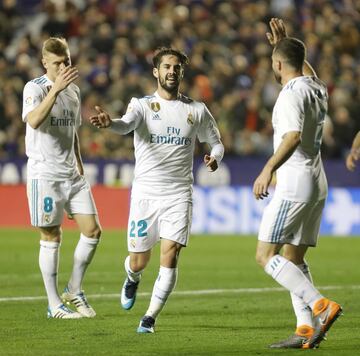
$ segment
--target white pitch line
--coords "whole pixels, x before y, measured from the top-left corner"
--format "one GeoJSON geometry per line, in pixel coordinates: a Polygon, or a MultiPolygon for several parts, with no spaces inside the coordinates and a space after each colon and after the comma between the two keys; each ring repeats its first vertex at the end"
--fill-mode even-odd
{"type": "MultiPolygon", "coordinates": [[[[277,288],[249,288],[227,289],[216,289],[198,290],[178,291],[174,291],[172,295],[184,296],[199,295],[223,294],[230,293],[236,294],[253,293],[281,292],[286,291],[287,290],[278,286],[277,288]]],[[[1,297],[0,302],[14,302],[19,301],[23,302],[30,301],[44,300],[47,298],[44,296],[21,296],[17,297],[1,297]]],[[[329,286],[321,286],[317,289],[324,290],[334,290],[347,289],[345,290],[354,289],[360,289],[360,285],[342,285],[344,286],[337,285],[329,286]]],[[[96,294],[88,295],[86,296],[91,299],[110,298],[119,298],[120,293],[117,294],[111,293],[109,294],[96,294]]],[[[152,294],[149,292],[141,292],[136,295],[142,297],[149,296],[152,294]]]]}

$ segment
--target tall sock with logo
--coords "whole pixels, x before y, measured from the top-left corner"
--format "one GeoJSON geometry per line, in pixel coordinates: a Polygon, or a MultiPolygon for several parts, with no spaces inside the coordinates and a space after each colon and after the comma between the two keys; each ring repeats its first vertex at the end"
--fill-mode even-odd
{"type": "Polygon", "coordinates": [[[287,259],[280,255],[274,255],[268,262],[265,267],[265,272],[269,274],[272,278],[285,288],[298,297],[303,300],[305,304],[309,306],[313,310],[315,303],[323,297],[320,293],[297,266],[287,259]]]}
{"type": "Polygon", "coordinates": [[[75,250],[74,255],[74,261],[72,273],[70,279],[68,283],[68,288],[70,292],[76,294],[81,292],[81,286],[83,278],[87,268],[91,261],[96,250],[99,240],[98,238],[89,238],[82,234],[81,233],[80,238],[75,250]]]}
{"type": "Polygon", "coordinates": [[[58,242],[46,241],[40,240],[39,265],[44,283],[45,288],[47,295],[50,308],[54,308],[62,303],[58,293],[57,286],[58,265],[59,261],[59,251],[60,243],[58,242]]]}
{"type": "Polygon", "coordinates": [[[141,278],[143,270],[136,272],[132,271],[132,270],[130,267],[130,256],[127,256],[124,263],[126,273],[127,273],[129,279],[133,282],[139,282],[141,278]]]}
{"type": "MultiPolygon", "coordinates": [[[[290,293],[292,301],[293,308],[297,319],[297,327],[304,325],[307,325],[313,327],[313,323],[312,312],[308,305],[304,303],[304,301],[293,293],[290,293]]],[[[312,277],[309,268],[305,261],[305,263],[297,265],[297,266],[303,273],[308,280],[313,284],[312,277]]]]}
{"type": "Polygon", "coordinates": [[[149,307],[145,315],[153,317],[155,319],[163,308],[169,296],[174,289],[176,284],[177,279],[178,269],[176,268],[169,268],[160,266],[159,274],[154,285],[153,291],[149,307]]]}

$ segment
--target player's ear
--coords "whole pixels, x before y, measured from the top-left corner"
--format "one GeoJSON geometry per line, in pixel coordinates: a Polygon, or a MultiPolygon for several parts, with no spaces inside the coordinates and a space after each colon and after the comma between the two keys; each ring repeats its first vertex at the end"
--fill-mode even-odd
{"type": "Polygon", "coordinates": [[[157,80],[159,78],[159,74],[158,69],[154,67],[153,70],[153,75],[157,80]]]}
{"type": "Polygon", "coordinates": [[[42,56],[42,60],[41,60],[43,65],[46,70],[47,68],[47,63],[45,58],[43,57],[42,56]]]}
{"type": "Polygon", "coordinates": [[[279,60],[278,60],[274,63],[276,64],[276,68],[280,71],[282,68],[282,62],[279,60]]]}

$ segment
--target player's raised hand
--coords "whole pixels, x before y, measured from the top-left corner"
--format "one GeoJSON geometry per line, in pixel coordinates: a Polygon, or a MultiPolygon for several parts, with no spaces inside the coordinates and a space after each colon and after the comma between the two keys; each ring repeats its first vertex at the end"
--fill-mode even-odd
{"type": "Polygon", "coordinates": [[[78,71],[76,67],[68,66],[64,66],[64,67],[60,69],[59,73],[56,78],[53,87],[55,90],[59,92],[65,89],[71,83],[76,80],[79,76],[79,75],[78,71]]]}
{"type": "Polygon", "coordinates": [[[110,126],[111,122],[111,120],[110,115],[99,106],[95,106],[95,110],[99,113],[98,114],[90,117],[89,120],[90,121],[92,125],[96,126],[98,128],[106,128],[110,126]]]}
{"type": "Polygon", "coordinates": [[[204,157],[204,162],[207,168],[208,166],[209,170],[209,171],[213,172],[217,170],[218,166],[217,162],[215,158],[206,154],[204,157]]]}
{"type": "Polygon", "coordinates": [[[267,31],[266,35],[271,45],[274,46],[282,39],[288,36],[284,22],[281,19],[277,18],[272,18],[269,23],[271,29],[271,33],[267,31]]]}

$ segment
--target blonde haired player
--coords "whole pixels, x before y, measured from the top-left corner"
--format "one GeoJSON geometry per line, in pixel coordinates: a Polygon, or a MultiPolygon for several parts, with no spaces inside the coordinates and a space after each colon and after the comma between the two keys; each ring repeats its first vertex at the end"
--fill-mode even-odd
{"type": "Polygon", "coordinates": [[[276,79],[283,87],[274,106],[272,120],[274,131],[274,154],[268,161],[254,183],[253,190],[256,199],[262,199],[268,196],[268,188],[274,172],[277,171],[277,182],[274,197],[264,211],[259,233],[256,255],[257,261],[273,279],[290,291],[293,305],[297,320],[296,332],[287,339],[271,345],[272,348],[314,348],[318,346],[333,323],[342,312],[340,305],[326,298],[314,287],[309,269],[304,257],[309,246],[316,246],[322,213],[327,195],[327,183],[320,155],[322,133],[328,98],[326,86],[317,77],[314,71],[305,59],[306,50],[304,45],[300,40],[288,37],[283,21],[275,18],[270,21],[271,33],[266,33],[270,43],[274,48],[272,55],[272,68],[276,79]],[[278,254],[283,246],[283,255],[278,254]]]}
{"type": "Polygon", "coordinates": [[[153,61],[153,74],[157,81],[157,91],[152,95],[138,99],[132,98],[125,115],[120,119],[111,120],[109,114],[97,107],[98,115],[89,118],[93,125],[100,128],[108,128],[120,134],[125,134],[134,131],[134,140],[136,164],[131,197],[131,203],[128,228],[128,245],[129,255],[125,261],[126,278],[121,293],[121,303],[123,308],[129,310],[134,304],[138,285],[143,271],[150,259],[152,247],[160,240],[160,270],[154,286],[149,306],[137,329],[138,333],[153,333],[156,319],[164,306],[176,283],[178,271],[177,266],[180,250],[188,244],[192,215],[192,189],[193,177],[192,172],[194,147],[196,138],[209,144],[211,148],[211,155],[205,155],[204,160],[210,171],[215,171],[223,156],[224,148],[221,142],[216,122],[204,104],[190,99],[179,93],[179,86],[184,73],[184,67],[188,62],[187,55],[170,48],[161,48],[155,54],[153,61]]]}
{"type": "Polygon", "coordinates": [[[48,317],[70,319],[96,316],[95,311],[88,303],[81,286],[86,269],[93,257],[101,234],[101,229],[98,221],[97,212],[89,184],[85,179],[82,161],[80,154],[77,130],[81,123],[80,102],[80,90],[73,82],[78,78],[78,70],[71,65],[70,52],[65,39],[53,37],[44,42],[42,52],[42,62],[47,74],[26,83],[23,93],[23,120],[26,124],[26,153],[28,157],[27,172],[27,191],[31,222],[40,232],[40,244],[39,263],[48,299],[48,317]],[[62,235],[61,225],[63,220],[64,210],[73,217],[81,232],[79,241],[74,253],[74,262],[71,277],[61,297],[58,295],[57,280],[59,257],[59,251],[62,235]],[[72,311],[63,302],[75,304],[77,312],[72,311]]]}

